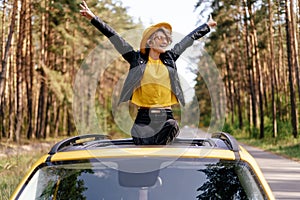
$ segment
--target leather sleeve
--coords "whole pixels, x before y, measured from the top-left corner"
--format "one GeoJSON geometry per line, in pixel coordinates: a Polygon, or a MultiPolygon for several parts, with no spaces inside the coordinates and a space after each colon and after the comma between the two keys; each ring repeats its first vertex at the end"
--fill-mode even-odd
{"type": "Polygon", "coordinates": [[[179,43],[175,44],[175,45],[171,51],[175,54],[173,59],[175,60],[189,47],[193,44],[194,40],[196,40],[202,37],[208,33],[209,31],[210,33],[210,28],[206,23],[202,25],[201,25],[191,32],[180,41],[179,43]]]}
{"type": "Polygon", "coordinates": [[[210,32],[210,28],[206,23],[200,26],[190,33],[187,35],[190,37],[194,40],[197,40],[205,35],[209,32],[210,32]]]}
{"type": "Polygon", "coordinates": [[[115,48],[124,58],[126,60],[129,62],[131,62],[131,58],[133,58],[132,53],[135,53],[132,46],[121,37],[114,29],[97,17],[96,17],[92,19],[91,22],[99,31],[107,37],[114,46],[115,48]]]}

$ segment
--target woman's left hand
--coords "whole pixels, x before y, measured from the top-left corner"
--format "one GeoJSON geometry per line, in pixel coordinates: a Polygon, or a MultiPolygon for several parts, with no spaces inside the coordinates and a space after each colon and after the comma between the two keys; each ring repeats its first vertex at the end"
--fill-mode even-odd
{"type": "Polygon", "coordinates": [[[209,27],[213,27],[217,26],[217,22],[212,19],[212,15],[211,14],[207,23],[207,24],[209,27]]]}

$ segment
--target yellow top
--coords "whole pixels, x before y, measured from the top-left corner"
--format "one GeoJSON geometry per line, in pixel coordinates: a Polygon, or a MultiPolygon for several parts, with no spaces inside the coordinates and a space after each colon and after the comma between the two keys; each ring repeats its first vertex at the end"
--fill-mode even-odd
{"type": "Polygon", "coordinates": [[[131,102],[136,105],[142,107],[165,107],[173,105],[179,103],[176,97],[171,90],[170,79],[168,69],[165,67],[160,59],[156,60],[149,57],[149,59],[145,70],[144,75],[141,81],[140,87],[136,88],[133,94],[131,102]]]}

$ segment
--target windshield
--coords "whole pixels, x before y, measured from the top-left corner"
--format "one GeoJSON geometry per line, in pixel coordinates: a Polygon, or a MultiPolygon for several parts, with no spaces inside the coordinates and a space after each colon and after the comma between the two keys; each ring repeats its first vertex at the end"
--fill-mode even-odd
{"type": "MultiPolygon", "coordinates": [[[[134,164],[136,169],[136,161],[128,160],[98,160],[88,161],[81,163],[62,163],[40,168],[33,176],[28,183],[19,197],[19,199],[92,199],[109,200],[113,199],[130,200],[146,200],[169,199],[175,200],[190,199],[264,199],[261,188],[257,184],[256,179],[246,163],[230,161],[205,159],[180,159],[171,163],[167,161],[159,161],[160,166],[157,170],[141,172],[132,172],[120,170],[120,166],[125,166],[130,167],[130,163],[134,164]]],[[[136,160],[143,162],[142,157],[136,160]]]]}

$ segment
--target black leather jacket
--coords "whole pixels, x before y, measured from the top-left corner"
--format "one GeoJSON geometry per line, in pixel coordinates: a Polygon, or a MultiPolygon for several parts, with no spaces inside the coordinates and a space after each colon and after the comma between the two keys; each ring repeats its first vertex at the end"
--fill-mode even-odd
{"type": "MultiPolygon", "coordinates": [[[[122,91],[120,96],[119,103],[127,101],[131,99],[134,89],[138,87],[143,76],[148,60],[148,55],[143,54],[139,51],[135,51],[132,46],[128,43],[121,37],[120,37],[116,31],[100,19],[96,17],[91,20],[91,23],[109,39],[116,49],[130,65],[130,69],[127,77],[124,83],[122,91]]],[[[185,105],[184,97],[182,89],[180,83],[175,62],[184,51],[193,44],[194,40],[196,40],[202,37],[210,31],[208,24],[203,24],[190,33],[186,36],[170,50],[168,50],[164,53],[160,54],[160,58],[163,63],[168,69],[171,83],[171,87],[172,91],[183,106],[185,105]]]]}

